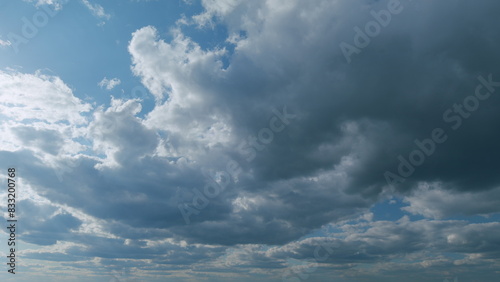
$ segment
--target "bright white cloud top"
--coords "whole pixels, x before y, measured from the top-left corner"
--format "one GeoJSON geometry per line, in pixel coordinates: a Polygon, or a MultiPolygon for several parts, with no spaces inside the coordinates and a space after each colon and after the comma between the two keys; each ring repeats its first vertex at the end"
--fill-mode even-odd
{"type": "MultiPolygon", "coordinates": [[[[8,12],[0,27],[0,175],[6,188],[9,167],[16,167],[19,182],[17,200],[19,222],[16,275],[7,272],[6,263],[0,274],[2,281],[424,281],[494,281],[498,276],[500,252],[500,181],[497,160],[500,156],[498,141],[500,74],[497,33],[500,5],[497,1],[462,2],[450,1],[225,0],[171,1],[68,1],[38,0],[1,2],[0,10],[8,12]],[[17,34],[23,41],[8,42],[9,34],[17,34]]],[[[7,260],[9,229],[0,231],[0,254],[7,260]]],[[[5,188],[0,193],[5,221],[8,194],[5,188]]]]}

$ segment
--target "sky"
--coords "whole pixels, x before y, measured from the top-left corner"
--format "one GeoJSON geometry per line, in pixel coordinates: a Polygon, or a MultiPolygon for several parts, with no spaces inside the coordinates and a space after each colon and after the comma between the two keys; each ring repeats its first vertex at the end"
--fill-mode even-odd
{"type": "Polygon", "coordinates": [[[0,206],[4,221],[0,233],[1,281],[262,281],[417,282],[496,281],[500,275],[500,146],[500,59],[498,35],[500,4],[497,0],[466,1],[368,0],[108,0],[0,0],[0,186],[0,206]],[[9,185],[15,182],[15,230],[9,229],[9,185]],[[7,242],[13,235],[16,243],[14,253],[7,242]],[[15,253],[15,265],[8,265],[8,256],[15,253]]]}

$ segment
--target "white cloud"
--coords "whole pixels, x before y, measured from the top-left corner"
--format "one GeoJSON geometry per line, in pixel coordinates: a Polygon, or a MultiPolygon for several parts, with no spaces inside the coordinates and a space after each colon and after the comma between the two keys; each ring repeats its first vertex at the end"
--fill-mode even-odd
{"type": "Polygon", "coordinates": [[[35,4],[37,7],[41,5],[47,5],[54,6],[52,7],[56,10],[60,10],[65,3],[67,3],[68,0],[25,0],[23,1],[30,2],[36,2],[35,4]]]}
{"type": "MultiPolygon", "coordinates": [[[[105,20],[109,20],[111,16],[105,12],[104,8],[101,5],[92,3],[87,0],[81,0],[82,3],[95,17],[100,18],[105,20]]],[[[62,9],[63,5],[67,3],[69,1],[67,0],[22,0],[26,2],[35,3],[36,8],[37,7],[43,5],[48,5],[52,6],[55,10],[59,10],[62,9]]]]}
{"type": "Polygon", "coordinates": [[[168,146],[169,156],[183,157],[193,157],[197,154],[205,155],[207,149],[223,144],[227,145],[231,140],[231,123],[226,113],[218,111],[212,111],[213,103],[219,98],[205,86],[194,82],[198,80],[207,80],[218,81],[225,75],[219,58],[224,54],[225,50],[218,50],[204,51],[198,44],[182,34],[179,29],[173,31],[174,37],[173,41],[168,43],[159,38],[157,31],[154,27],[148,26],[134,32],[129,48],[133,62],[133,70],[136,75],[140,76],[143,83],[156,98],[157,104],[154,110],[149,113],[145,123],[148,127],[168,133],[170,142],[168,146]],[[165,96],[169,97],[164,101],[165,96]]]}
{"type": "Polygon", "coordinates": [[[86,146],[76,140],[84,136],[84,127],[88,122],[85,114],[92,110],[92,105],[83,102],[72,94],[73,92],[59,77],[44,75],[39,72],[28,74],[13,71],[5,72],[0,70],[0,119],[4,122],[0,123],[0,145],[3,151],[25,151],[42,162],[55,173],[68,168],[60,165],[67,158],[86,150],[86,146]]]}
{"type": "Polygon", "coordinates": [[[115,87],[119,85],[121,82],[121,80],[117,78],[108,79],[105,77],[97,84],[102,88],[106,88],[107,90],[111,90],[115,87]]]}
{"type": "Polygon", "coordinates": [[[148,26],[134,32],[129,47],[129,51],[132,56],[133,64],[132,68],[135,74],[141,77],[143,83],[157,99],[162,99],[165,94],[169,95],[170,99],[183,100],[198,100],[201,98],[199,93],[193,93],[185,92],[178,88],[188,86],[186,83],[190,76],[203,75],[210,75],[215,78],[223,75],[221,67],[220,57],[224,54],[225,50],[214,50],[208,51],[202,50],[198,44],[187,37],[178,29],[172,30],[174,38],[170,44],[159,38],[156,28],[148,26]],[[162,61],[157,59],[162,57],[162,61]]]}
{"type": "Polygon", "coordinates": [[[200,26],[204,26],[208,25],[212,26],[214,25],[213,18],[216,17],[223,17],[227,15],[235,9],[242,1],[240,0],[202,0],[202,4],[205,9],[203,13],[193,16],[194,21],[200,26]]]}
{"type": "Polygon", "coordinates": [[[157,144],[157,137],[155,133],[145,127],[140,119],[135,116],[140,112],[141,106],[136,99],[127,101],[112,99],[110,107],[106,110],[99,108],[94,111],[94,119],[89,126],[88,131],[88,136],[93,142],[93,147],[95,152],[104,153],[107,157],[99,167],[104,166],[114,167],[128,164],[149,154],[153,154],[157,144]],[[131,138],[131,136],[140,136],[140,138],[131,138]]]}
{"type": "Polygon", "coordinates": [[[8,40],[6,41],[0,39],[0,46],[4,47],[5,46],[11,46],[12,43],[8,40]]]}
{"type": "Polygon", "coordinates": [[[462,192],[445,189],[441,183],[421,183],[418,188],[413,191],[409,196],[404,197],[404,201],[410,205],[402,208],[402,209],[413,214],[418,214],[430,218],[443,218],[456,215],[488,215],[500,212],[500,188],[482,191],[466,191],[462,192]]]}
{"type": "Polygon", "coordinates": [[[97,4],[93,4],[91,3],[87,0],[81,0],[84,5],[89,9],[94,16],[104,19],[109,20],[111,16],[105,12],[104,8],[101,5],[97,4]]]}
{"type": "Polygon", "coordinates": [[[87,121],[81,114],[90,111],[92,107],[74,96],[72,91],[59,77],[45,75],[38,72],[34,74],[27,74],[16,72],[8,72],[0,71],[0,110],[2,114],[12,120],[20,122],[26,120],[40,120],[52,123],[60,121],[66,121],[72,124],[81,124],[87,121]]]}

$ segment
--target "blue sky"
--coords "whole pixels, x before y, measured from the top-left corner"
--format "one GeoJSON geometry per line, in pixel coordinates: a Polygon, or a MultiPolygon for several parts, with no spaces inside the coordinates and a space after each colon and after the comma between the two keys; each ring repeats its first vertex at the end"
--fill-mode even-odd
{"type": "MultiPolygon", "coordinates": [[[[82,99],[91,97],[99,104],[109,104],[109,95],[130,95],[143,93],[133,89],[140,85],[140,80],[130,72],[130,56],[127,50],[127,45],[133,31],[148,25],[153,25],[168,38],[169,31],[181,15],[191,16],[202,11],[200,4],[193,3],[189,5],[182,1],[109,1],[102,5],[105,14],[100,16],[88,9],[82,1],[65,1],[64,6],[64,13],[57,9],[54,16],[49,16],[49,21],[47,25],[40,28],[36,36],[29,40],[29,44],[19,43],[19,53],[13,47],[2,51],[2,67],[21,67],[23,71],[30,72],[41,70],[60,77],[76,90],[75,95],[82,99]],[[120,77],[121,85],[112,92],[106,91],[101,91],[99,96],[96,92],[101,90],[95,81],[100,81],[105,77],[113,78],[120,77]],[[113,9],[105,9],[108,5],[113,9]]],[[[28,1],[2,2],[4,15],[1,29],[6,41],[11,32],[22,36],[23,16],[31,21],[38,8],[28,1]]],[[[212,44],[203,32],[194,31],[193,35],[203,39],[202,43],[212,44]]]]}
{"type": "MultiPolygon", "coordinates": [[[[8,168],[17,168],[16,275],[10,274],[4,262],[0,275],[2,281],[433,281],[497,281],[500,252],[500,181],[498,166],[500,72],[497,35],[499,2],[491,0],[472,2],[441,1],[239,0],[22,0],[0,2],[0,183],[7,188],[8,168]]],[[[0,255],[6,262],[8,230],[0,231],[0,255]]],[[[7,190],[0,192],[1,210],[7,227],[7,190]]]]}

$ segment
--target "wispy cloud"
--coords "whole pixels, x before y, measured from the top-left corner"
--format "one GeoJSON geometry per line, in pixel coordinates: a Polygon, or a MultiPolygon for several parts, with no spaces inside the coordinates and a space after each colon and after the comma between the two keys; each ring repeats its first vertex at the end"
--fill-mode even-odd
{"type": "Polygon", "coordinates": [[[1,47],[6,46],[11,46],[11,42],[9,40],[5,41],[0,39],[0,46],[3,46],[1,47]]]}
{"type": "Polygon", "coordinates": [[[109,20],[111,16],[105,12],[104,8],[101,5],[97,4],[93,4],[91,3],[87,0],[82,0],[82,3],[90,10],[93,15],[99,18],[109,20]]]}
{"type": "Polygon", "coordinates": [[[121,80],[117,78],[107,79],[106,77],[102,79],[98,84],[101,88],[106,88],[107,90],[111,90],[115,87],[119,85],[121,82],[121,80]]]}
{"type": "Polygon", "coordinates": [[[48,5],[52,6],[56,10],[60,10],[62,7],[67,1],[68,0],[25,0],[23,1],[32,3],[35,2],[35,6],[48,5]]]}

